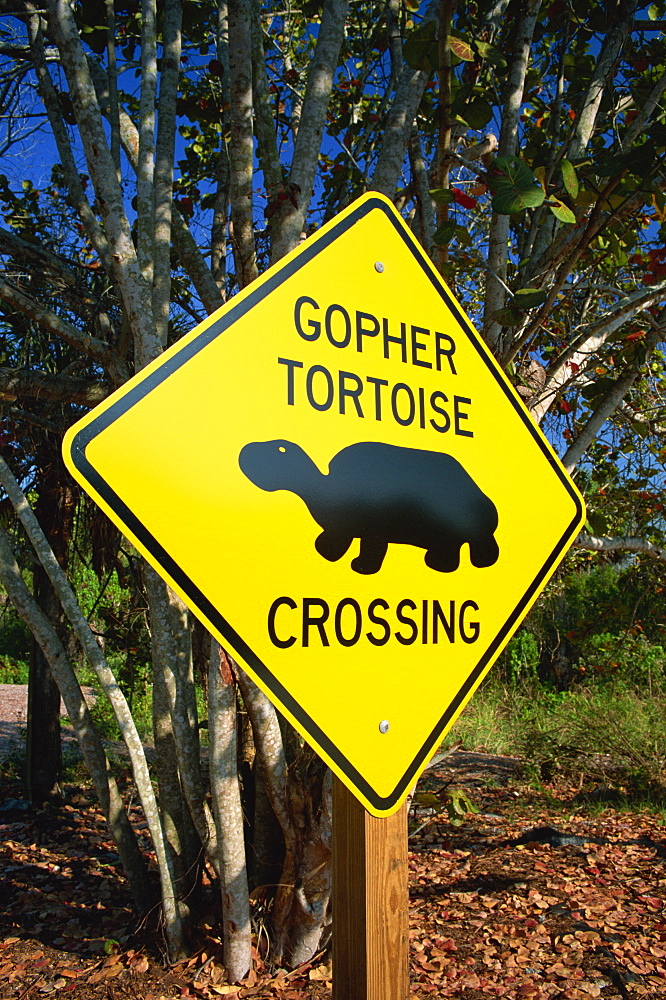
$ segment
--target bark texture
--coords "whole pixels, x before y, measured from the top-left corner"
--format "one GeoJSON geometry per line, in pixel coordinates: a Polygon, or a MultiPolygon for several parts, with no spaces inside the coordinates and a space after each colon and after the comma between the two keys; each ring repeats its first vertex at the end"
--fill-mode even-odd
{"type": "Polygon", "coordinates": [[[296,246],[300,240],[313,190],[315,177],[333,81],[344,34],[348,5],[346,0],[324,0],[324,4],[314,57],[310,68],[288,181],[289,189],[295,197],[295,204],[289,199],[284,199],[282,212],[276,226],[272,245],[271,258],[274,263],[296,246]]]}
{"type": "Polygon", "coordinates": [[[237,747],[236,692],[234,676],[227,655],[214,639],[211,644],[209,681],[208,685],[210,746],[209,751],[210,776],[216,826],[224,932],[224,961],[230,982],[238,982],[245,977],[251,966],[251,929],[243,818],[237,766],[237,747]]]}

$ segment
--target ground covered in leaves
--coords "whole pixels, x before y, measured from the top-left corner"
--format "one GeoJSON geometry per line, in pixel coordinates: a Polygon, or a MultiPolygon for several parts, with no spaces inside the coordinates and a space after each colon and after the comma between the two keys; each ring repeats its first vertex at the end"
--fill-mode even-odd
{"type": "MultiPolygon", "coordinates": [[[[632,998],[666,998],[666,828],[661,810],[619,808],[608,789],[586,796],[563,780],[535,791],[510,761],[462,754],[442,762],[448,766],[427,773],[410,843],[410,920],[412,993],[415,997],[508,998],[632,998]],[[453,787],[463,787],[480,811],[456,827],[435,805],[453,787]]],[[[251,977],[240,987],[226,984],[213,913],[203,924],[192,958],[169,970],[163,962],[154,920],[137,924],[114,849],[101,816],[86,792],[70,787],[64,807],[37,811],[25,807],[17,783],[0,782],[0,999],[30,1000],[63,994],[72,1000],[99,1000],[239,997],[323,1000],[330,995],[330,969],[325,957],[290,973],[268,969],[257,950],[251,977]]],[[[146,828],[136,807],[131,815],[142,837],[146,828]]]]}

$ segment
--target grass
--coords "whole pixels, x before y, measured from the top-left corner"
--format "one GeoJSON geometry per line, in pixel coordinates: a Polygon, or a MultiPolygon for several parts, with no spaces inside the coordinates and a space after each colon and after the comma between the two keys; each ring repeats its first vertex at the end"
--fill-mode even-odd
{"type": "Polygon", "coordinates": [[[577,686],[566,692],[549,691],[536,681],[505,683],[491,676],[472,699],[447,737],[446,744],[461,742],[464,748],[522,757],[536,780],[546,782],[555,771],[570,771],[616,789],[633,800],[642,797],[653,804],[666,801],[666,692],[662,687],[650,693],[621,680],[577,686]]]}

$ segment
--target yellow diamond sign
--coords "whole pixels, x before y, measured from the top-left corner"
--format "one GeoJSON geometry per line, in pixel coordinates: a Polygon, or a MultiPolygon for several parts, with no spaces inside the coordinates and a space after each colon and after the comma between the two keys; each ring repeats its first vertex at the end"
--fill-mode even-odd
{"type": "Polygon", "coordinates": [[[457,303],[389,201],[374,194],[364,196],[180,341],[70,430],[64,446],[69,470],[224,645],[232,650],[258,684],[373,814],[394,812],[451,725],[552,574],[584,520],[583,502],[549,446],[457,303]]]}

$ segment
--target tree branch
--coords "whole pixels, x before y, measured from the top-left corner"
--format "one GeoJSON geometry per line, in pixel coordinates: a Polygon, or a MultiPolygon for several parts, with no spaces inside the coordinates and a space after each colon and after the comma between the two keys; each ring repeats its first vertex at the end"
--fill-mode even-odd
{"type": "Polygon", "coordinates": [[[49,20],[52,32],[60,52],[92,182],[104,216],[105,227],[118,286],[135,341],[135,362],[138,369],[161,353],[161,343],[153,325],[150,288],[142,276],[133,243],[130,226],[125,212],[122,193],[106,138],[100,110],[72,10],[66,0],[49,0],[49,20]]]}
{"type": "Polygon", "coordinates": [[[430,184],[419,133],[414,129],[410,140],[409,147],[410,164],[416,190],[418,202],[419,240],[427,253],[431,254],[436,224],[433,203],[430,193],[430,184]]]}
{"type": "Polygon", "coordinates": [[[209,763],[212,795],[217,834],[224,929],[224,962],[230,982],[237,982],[244,978],[251,966],[251,932],[243,815],[238,778],[236,722],[236,688],[228,656],[213,638],[211,645],[208,688],[210,739],[209,763]]]}
{"type": "Polygon", "coordinates": [[[99,381],[70,378],[66,376],[38,373],[25,369],[0,368],[0,401],[12,402],[16,399],[24,397],[61,403],[61,402],[92,407],[101,402],[110,393],[110,387],[99,381]]]}
{"type": "Polygon", "coordinates": [[[254,235],[253,204],[253,171],[254,163],[252,67],[252,23],[251,0],[229,0],[230,135],[229,146],[230,192],[232,235],[236,275],[239,287],[243,288],[258,276],[254,235]]]}
{"type": "Polygon", "coordinates": [[[258,0],[252,0],[252,51],[253,91],[255,114],[255,122],[258,144],[258,156],[264,176],[266,192],[269,204],[275,205],[274,200],[282,188],[282,171],[277,143],[274,116],[269,93],[259,5],[258,0]]]}
{"type": "MultiPolygon", "coordinates": [[[[517,27],[514,54],[504,102],[501,128],[498,146],[498,155],[515,155],[518,135],[518,126],[531,47],[540,8],[541,0],[528,0],[523,16],[517,27]]],[[[484,311],[484,323],[483,336],[492,352],[498,350],[502,327],[493,317],[505,304],[505,286],[507,274],[510,216],[493,213],[489,232],[488,265],[484,311]]]]}
{"type": "Polygon", "coordinates": [[[22,239],[14,233],[0,228],[0,252],[6,252],[15,257],[26,259],[41,270],[47,269],[68,287],[73,288],[77,287],[77,276],[63,261],[60,257],[40,246],[22,239]]]}
{"type": "Polygon", "coordinates": [[[267,795],[271,806],[287,841],[292,835],[292,824],[286,804],[287,764],[282,735],[276,710],[268,699],[253,681],[233,659],[229,658],[232,665],[251,724],[256,748],[262,770],[267,795]]]}
{"type": "MultiPolygon", "coordinates": [[[[619,405],[624,397],[641,373],[641,368],[637,366],[630,369],[620,376],[603,397],[592,414],[569,447],[562,459],[562,463],[567,472],[571,473],[576,465],[608,419],[619,405]]],[[[645,339],[645,344],[648,356],[663,336],[663,330],[657,330],[645,339]]]]}
{"type": "Polygon", "coordinates": [[[35,321],[43,328],[94,360],[108,371],[112,379],[119,384],[126,379],[127,373],[119,358],[108,344],[80,331],[71,324],[61,318],[5,280],[0,277],[0,298],[35,321]]]}
{"type": "Polygon", "coordinates": [[[176,128],[176,108],[180,67],[182,11],[181,0],[165,0],[162,5],[163,17],[163,41],[161,65],[155,171],[154,259],[153,282],[153,313],[156,329],[163,347],[167,345],[168,337],[171,284],[171,246],[173,191],[173,168],[176,128]]]}
{"type": "Polygon", "coordinates": [[[139,265],[144,279],[152,286],[154,270],[154,232],[155,228],[154,211],[155,112],[157,88],[157,0],[141,0],[141,80],[139,108],[138,152],[136,162],[137,188],[137,249],[139,265]]]}
{"type": "MultiPolygon", "coordinates": [[[[211,246],[210,271],[222,297],[226,298],[227,256],[227,235],[230,175],[229,153],[227,142],[222,139],[218,156],[216,174],[216,188],[211,231],[211,246]]],[[[216,38],[216,56],[222,67],[222,77],[220,83],[222,107],[228,109],[230,105],[229,76],[229,33],[227,0],[218,0],[216,38]]]]}
{"type": "MultiPolygon", "coordinates": [[[[176,207],[172,205],[172,236],[181,265],[190,278],[208,313],[212,313],[222,305],[224,300],[216,283],[190,231],[176,207]]],[[[121,145],[132,167],[136,172],[138,161],[139,134],[135,125],[127,113],[120,110],[121,145]]],[[[106,87],[103,70],[94,60],[89,61],[100,101],[105,99],[106,87]]]]}
{"type": "Polygon", "coordinates": [[[585,533],[580,533],[574,542],[574,546],[581,549],[598,552],[625,551],[648,555],[662,562],[666,562],[666,550],[645,539],[631,536],[605,537],[592,536],[585,533]]]}
{"type": "Polygon", "coordinates": [[[575,376],[569,373],[586,365],[598,349],[624,324],[661,299],[666,291],[666,281],[656,286],[651,286],[649,290],[641,289],[615,304],[609,315],[602,320],[580,333],[558,358],[549,366],[546,383],[541,391],[535,398],[530,407],[532,415],[536,421],[540,423],[561,389],[567,383],[575,384],[576,380],[575,376]]]}
{"type": "Polygon", "coordinates": [[[114,0],[105,0],[107,19],[107,48],[109,104],[109,118],[111,134],[111,155],[117,171],[120,178],[120,143],[118,110],[117,67],[115,36],[115,7],[114,0]]]}
{"type": "Polygon", "coordinates": [[[182,790],[198,836],[215,871],[219,876],[218,850],[214,820],[207,803],[201,777],[197,730],[185,709],[183,672],[180,667],[185,657],[191,659],[191,643],[186,653],[179,639],[183,637],[190,638],[186,610],[181,601],[150,566],[145,567],[145,583],[149,606],[154,670],[160,672],[165,681],[182,790]]]}
{"type": "Polygon", "coordinates": [[[312,193],[334,76],[343,39],[349,0],[324,0],[323,8],[315,52],[308,76],[300,123],[294,145],[294,151],[288,181],[291,190],[296,194],[297,206],[293,206],[288,199],[283,202],[284,209],[277,222],[271,255],[273,261],[278,260],[297,245],[302,233],[312,193]]]}
{"type": "Polygon", "coordinates": [[[57,94],[47,67],[46,62],[40,16],[34,4],[29,0],[26,6],[29,13],[27,24],[31,50],[40,93],[56,143],[67,185],[70,204],[78,213],[91,244],[98,255],[108,275],[112,275],[113,263],[107,239],[85,195],[62,116],[57,94]]]}
{"type": "Polygon", "coordinates": [[[596,59],[594,71],[581,105],[569,147],[569,159],[575,162],[582,158],[593,134],[599,109],[604,92],[612,76],[617,59],[631,29],[638,0],[626,0],[622,5],[624,16],[604,38],[600,53],[596,59]]]}
{"type": "MultiPolygon", "coordinates": [[[[449,154],[452,146],[453,61],[450,40],[452,19],[458,0],[440,0],[440,11],[438,31],[438,82],[439,86],[438,109],[438,128],[437,149],[435,159],[435,188],[449,189],[451,161],[449,154]]],[[[441,271],[448,261],[448,244],[436,247],[435,259],[441,271]]],[[[444,225],[449,219],[449,204],[437,204],[437,227],[444,225]]]]}
{"type": "Polygon", "coordinates": [[[643,129],[658,106],[660,100],[666,90],[666,73],[664,73],[653,88],[645,103],[638,113],[622,140],[622,146],[627,149],[631,148],[637,139],[642,133],[643,129]]]}

